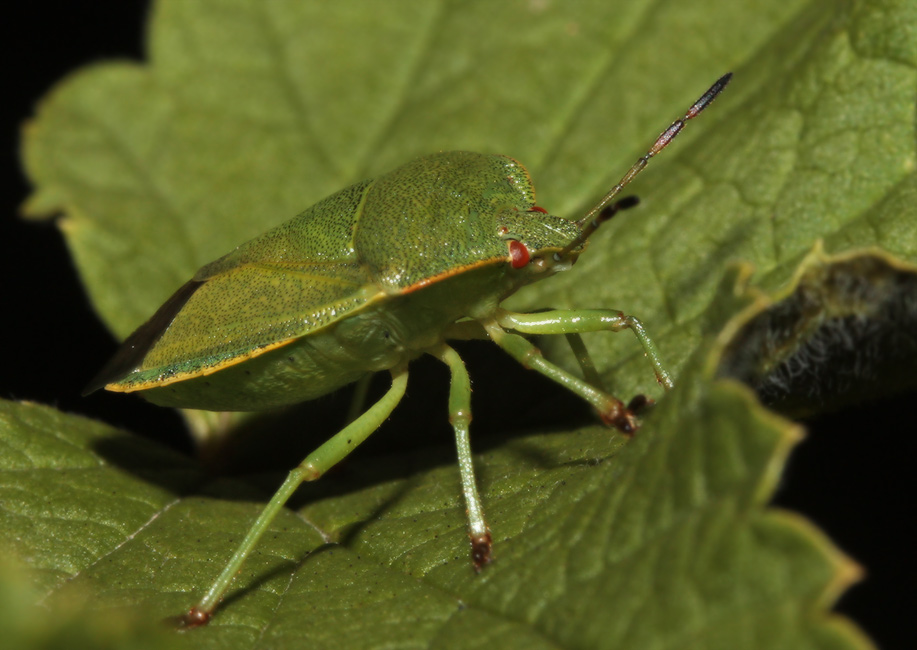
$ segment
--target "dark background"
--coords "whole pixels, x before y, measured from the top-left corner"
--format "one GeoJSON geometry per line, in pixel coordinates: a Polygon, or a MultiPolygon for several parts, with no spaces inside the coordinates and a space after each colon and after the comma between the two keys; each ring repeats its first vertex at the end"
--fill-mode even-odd
{"type": "MultiPolygon", "coordinates": [[[[146,0],[19,3],[17,18],[3,20],[7,85],[2,111],[2,211],[0,215],[0,277],[4,286],[0,324],[4,357],[0,369],[0,398],[32,400],[96,418],[157,439],[190,453],[191,447],[179,416],[126,395],[98,394],[81,399],[80,389],[117,347],[88,304],[63,241],[53,223],[25,223],[17,213],[29,190],[18,162],[19,129],[43,94],[59,79],[83,64],[113,58],[142,59],[146,0]]],[[[914,559],[914,492],[908,477],[917,456],[914,433],[913,395],[855,408],[807,423],[811,435],[793,452],[776,503],[803,513],[820,526],[837,545],[867,569],[867,577],[844,596],[835,609],[855,619],[883,648],[903,647],[904,638],[913,638],[914,590],[917,580],[914,559]]],[[[473,343],[463,350],[480,396],[510,387],[526,397],[510,396],[491,406],[475,401],[476,448],[486,447],[486,434],[522,423],[514,405],[537,403],[564,422],[566,408],[589,415],[557,388],[514,368],[511,360],[473,343]]],[[[417,429],[421,422],[440,422],[430,433],[448,442],[451,436],[445,423],[445,371],[423,362],[412,374],[409,400],[397,413],[403,424],[417,429]]],[[[320,418],[346,410],[347,396],[327,398],[314,407],[320,418]]],[[[390,445],[394,440],[381,432],[377,445],[390,445]]]]}

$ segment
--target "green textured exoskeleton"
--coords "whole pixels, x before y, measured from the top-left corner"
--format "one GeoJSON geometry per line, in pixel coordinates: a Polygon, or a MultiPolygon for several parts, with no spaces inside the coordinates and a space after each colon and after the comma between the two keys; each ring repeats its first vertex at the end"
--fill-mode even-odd
{"type": "Polygon", "coordinates": [[[633,329],[651,360],[659,382],[668,389],[672,384],[654,346],[637,319],[612,310],[549,311],[523,315],[502,309],[500,303],[520,287],[572,267],[600,222],[634,201],[612,202],[621,190],[730,80],[727,74],[700,98],[681,120],[676,121],[591,212],[576,223],[547,213],[535,205],[533,184],[525,168],[510,157],[453,151],[424,156],[375,179],[363,181],[326,198],[299,215],[201,269],[132,335],[86,390],[136,391],[158,405],[211,410],[261,410],[313,399],[379,371],[390,371],[393,384],[384,396],[295,468],[263,511],[219,577],[185,619],[191,626],[207,622],[244,560],[275,515],[302,482],[317,479],[380,426],[404,395],[409,361],[425,353],[438,357],[451,368],[450,419],[456,434],[475,567],[479,569],[491,559],[491,540],[477,493],[469,445],[470,381],[460,357],[446,342],[450,339],[489,338],[523,364],[557,381],[593,405],[606,422],[628,433],[636,428],[635,414],[620,401],[602,390],[577,335],[588,331],[633,329]],[[587,379],[581,379],[549,363],[522,334],[567,334],[576,348],[587,379]]]}

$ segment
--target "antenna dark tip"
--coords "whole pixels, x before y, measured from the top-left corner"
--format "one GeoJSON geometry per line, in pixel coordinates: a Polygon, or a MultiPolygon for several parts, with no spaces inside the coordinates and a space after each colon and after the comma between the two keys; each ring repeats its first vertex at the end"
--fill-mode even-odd
{"type": "Polygon", "coordinates": [[[611,190],[581,219],[575,222],[581,229],[580,233],[554,257],[558,259],[565,257],[573,250],[582,245],[601,223],[607,220],[618,211],[636,205],[625,198],[613,204],[615,198],[647,165],[650,160],[668,146],[684,127],[686,123],[708,107],[730,81],[733,75],[729,72],[720,77],[687,111],[682,118],[677,120],[661,133],[647,152],[640,158],[611,190]]]}
{"type": "Polygon", "coordinates": [[[687,113],[684,119],[691,119],[712,103],[712,102],[728,84],[733,76],[732,71],[721,76],[695,103],[687,113]]]}
{"type": "Polygon", "coordinates": [[[733,72],[727,72],[721,77],[715,83],[711,89],[715,91],[714,94],[719,93],[730,81],[733,75],[733,72]]]}

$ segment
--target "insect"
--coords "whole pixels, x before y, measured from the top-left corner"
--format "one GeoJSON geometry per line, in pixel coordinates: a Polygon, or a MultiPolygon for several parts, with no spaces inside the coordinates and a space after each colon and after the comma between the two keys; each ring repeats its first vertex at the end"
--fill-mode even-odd
{"type": "Polygon", "coordinates": [[[615,199],[625,186],[694,118],[709,105],[732,78],[725,74],[666,130],[601,201],[578,222],[558,217],[535,205],[533,184],[524,166],[509,157],[453,151],[421,157],[375,179],[363,181],[326,198],[292,219],[203,267],[130,336],[85,391],[136,392],[158,405],[211,410],[261,410],[313,399],[379,371],[388,371],[393,379],[387,393],[293,469],[261,513],[220,575],[184,619],[188,627],[207,623],[249,553],[290,496],[303,482],[316,480],[376,430],[392,412],[405,392],[410,360],[427,353],[443,361],[452,373],[448,408],[457,443],[462,486],[468,514],[473,566],[478,570],[492,560],[491,539],[476,486],[469,440],[470,380],[461,358],[446,341],[487,337],[527,367],[555,380],[594,406],[605,422],[627,433],[637,429],[635,410],[601,389],[578,335],[585,332],[633,330],[665,388],[673,386],[654,344],[637,319],[614,310],[554,310],[529,314],[506,311],[499,303],[523,286],[571,268],[600,224],[619,210],[636,204],[635,198],[615,199]],[[585,380],[545,360],[524,334],[566,334],[578,351],[585,380]]]}

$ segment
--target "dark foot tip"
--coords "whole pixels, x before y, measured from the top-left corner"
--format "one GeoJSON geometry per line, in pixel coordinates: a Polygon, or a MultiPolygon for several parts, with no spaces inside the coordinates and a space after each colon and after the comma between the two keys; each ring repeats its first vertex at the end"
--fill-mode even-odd
{"type": "Polygon", "coordinates": [[[212,612],[206,612],[195,607],[192,607],[181,619],[181,623],[180,627],[183,629],[192,629],[206,625],[210,620],[212,616],[212,612]]]}
{"type": "Polygon", "coordinates": [[[627,405],[627,410],[639,415],[643,413],[655,404],[654,400],[644,395],[635,395],[627,405]]]}
{"type": "Polygon", "coordinates": [[[622,433],[626,435],[633,435],[636,431],[638,427],[635,417],[633,413],[628,412],[623,414],[614,420],[611,424],[622,433]]]}
{"type": "Polygon", "coordinates": [[[492,550],[492,538],[490,532],[488,531],[482,535],[474,535],[470,536],[472,549],[471,556],[475,572],[480,572],[484,566],[493,561],[492,550]]]}
{"type": "Polygon", "coordinates": [[[623,433],[629,435],[635,432],[638,427],[636,416],[629,408],[626,408],[619,402],[614,409],[601,414],[601,419],[606,425],[614,427],[623,433]]]}

